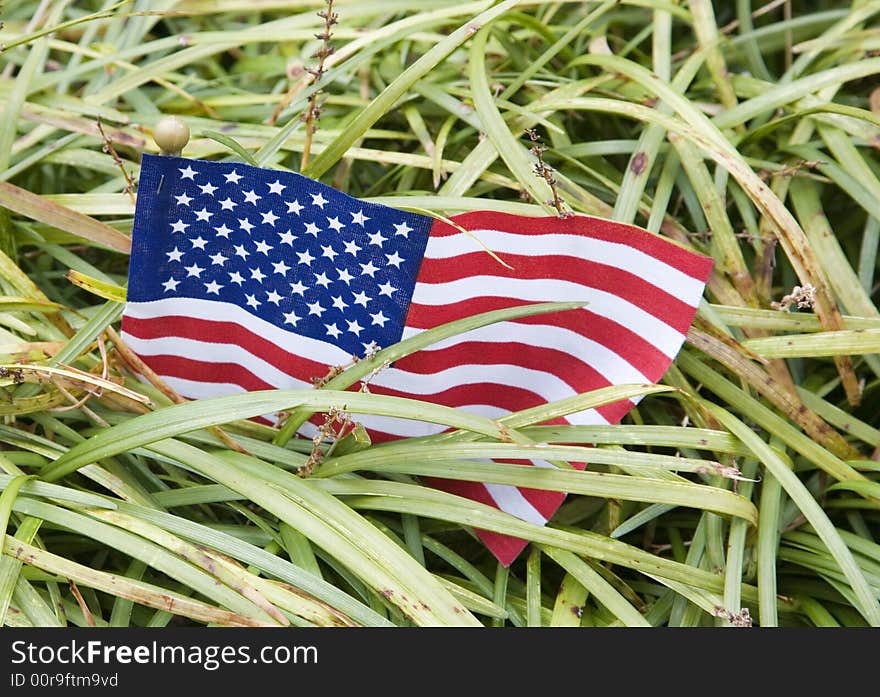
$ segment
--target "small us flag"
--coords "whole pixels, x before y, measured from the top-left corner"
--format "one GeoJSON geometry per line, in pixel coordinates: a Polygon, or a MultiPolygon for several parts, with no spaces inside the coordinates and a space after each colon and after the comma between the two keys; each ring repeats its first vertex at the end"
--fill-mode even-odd
{"type": "MultiPolygon", "coordinates": [[[[404,358],[371,379],[371,392],[414,398],[494,417],[609,385],[658,382],[678,352],[699,303],[713,262],[640,228],[591,217],[529,217],[484,211],[467,213],[451,218],[461,229],[426,216],[360,200],[299,174],[233,163],[144,155],[140,174],[122,338],[147,364],[183,397],[195,399],[261,389],[309,387],[330,368],[436,326],[486,311],[546,301],[585,300],[585,308],[494,324],[460,335],[404,358]]],[[[565,499],[562,493],[432,478],[429,484],[494,506],[533,523],[545,524],[565,499]]],[[[444,430],[440,425],[368,415],[356,416],[375,440],[429,435],[444,430]]],[[[635,404],[627,400],[568,416],[559,422],[578,424],[616,424],[635,404]]],[[[500,562],[509,566],[527,542],[488,531],[476,531],[500,562]]],[[[300,433],[311,437],[315,427],[306,423],[300,433]]]]}

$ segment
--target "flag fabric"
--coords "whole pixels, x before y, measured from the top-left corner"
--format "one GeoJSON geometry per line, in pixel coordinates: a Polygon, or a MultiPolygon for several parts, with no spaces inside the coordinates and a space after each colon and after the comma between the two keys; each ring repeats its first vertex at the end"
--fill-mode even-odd
{"type": "MultiPolygon", "coordinates": [[[[261,389],[310,387],[332,367],[439,325],[486,311],[546,301],[586,301],[586,307],[493,324],[438,343],[397,361],[371,378],[370,392],[421,399],[493,418],[609,385],[659,382],[680,348],[699,304],[712,261],[640,228],[593,217],[529,217],[481,210],[452,217],[455,226],[428,216],[360,200],[299,174],[236,163],[144,155],[139,182],[122,338],[148,365],[183,397],[195,399],[261,389]]],[[[565,494],[501,485],[431,478],[429,485],[488,504],[532,523],[545,524],[562,504],[565,494]]],[[[356,414],[375,441],[443,432],[443,425],[356,414]]],[[[635,405],[626,400],[559,419],[560,424],[615,424],[635,405]]],[[[500,562],[508,566],[527,544],[521,539],[481,530],[476,533],[500,562]]],[[[316,425],[305,424],[299,434],[312,437],[316,425]]]]}

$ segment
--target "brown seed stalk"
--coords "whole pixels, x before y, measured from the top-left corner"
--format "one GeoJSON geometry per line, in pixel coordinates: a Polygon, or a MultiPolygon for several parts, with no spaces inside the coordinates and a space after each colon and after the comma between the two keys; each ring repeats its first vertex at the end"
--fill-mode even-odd
{"type": "Polygon", "coordinates": [[[534,129],[526,129],[526,133],[533,144],[529,151],[536,157],[537,161],[534,166],[534,171],[537,176],[545,181],[550,188],[553,198],[545,202],[554,208],[560,218],[570,217],[573,213],[567,208],[559,195],[557,188],[558,181],[553,174],[553,169],[543,161],[543,157],[546,147],[540,141],[540,137],[534,129]]]}
{"type": "Polygon", "coordinates": [[[351,416],[343,411],[332,407],[325,415],[325,420],[312,440],[313,446],[305,463],[297,469],[297,473],[300,477],[305,478],[311,475],[315,469],[325,457],[329,456],[338,441],[347,431],[352,424],[351,416]],[[321,447],[327,440],[330,444],[326,451],[321,447]]]}
{"type": "Polygon", "coordinates": [[[97,127],[103,142],[102,150],[110,155],[121,171],[126,182],[125,191],[129,196],[134,204],[136,200],[134,191],[136,186],[131,176],[125,168],[123,161],[114,148],[112,142],[105,132],[100,117],[97,117],[97,127]]]}
{"type": "MultiPolygon", "coordinates": [[[[325,71],[325,60],[336,51],[329,43],[332,36],[332,26],[338,23],[338,15],[333,12],[333,0],[325,0],[326,9],[320,11],[316,14],[324,20],[324,30],[314,36],[323,42],[321,46],[311,57],[318,59],[318,64],[316,68],[307,68],[310,78],[309,86],[312,86],[319,82],[325,71]]],[[[306,111],[301,117],[306,126],[305,139],[302,156],[300,170],[304,170],[308,165],[314,132],[316,128],[316,122],[320,116],[322,104],[319,100],[322,90],[318,89],[311,96],[306,111]]]]}

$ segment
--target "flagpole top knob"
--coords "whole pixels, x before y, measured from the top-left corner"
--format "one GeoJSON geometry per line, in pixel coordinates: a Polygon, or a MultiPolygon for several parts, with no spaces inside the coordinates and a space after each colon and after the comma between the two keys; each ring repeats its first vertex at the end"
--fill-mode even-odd
{"type": "Polygon", "coordinates": [[[182,150],[188,142],[190,135],[190,130],[184,121],[176,116],[167,116],[158,121],[153,131],[153,137],[160,150],[163,155],[172,156],[179,156],[182,150]]]}

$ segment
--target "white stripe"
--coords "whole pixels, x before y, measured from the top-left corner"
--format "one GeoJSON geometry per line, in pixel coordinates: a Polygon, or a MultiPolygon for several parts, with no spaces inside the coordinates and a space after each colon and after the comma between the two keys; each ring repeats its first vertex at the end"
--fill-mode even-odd
{"type": "Polygon", "coordinates": [[[560,468],[546,460],[531,460],[532,465],[540,468],[553,469],[558,469],[560,468]]]}
{"type": "MultiPolygon", "coordinates": [[[[463,365],[428,374],[412,373],[389,367],[372,377],[371,384],[402,391],[416,400],[421,395],[431,395],[462,385],[478,383],[492,383],[503,387],[512,386],[533,392],[546,403],[574,395],[575,391],[564,381],[553,374],[512,365],[463,365]]],[[[188,358],[192,357],[207,363],[229,363],[239,365],[272,387],[284,389],[312,388],[312,383],[295,378],[236,344],[209,343],[186,338],[166,337],[159,339],[141,339],[123,331],[122,338],[140,356],[166,355],[188,358]]]]}
{"type": "Polygon", "coordinates": [[[564,381],[551,373],[506,364],[472,365],[468,364],[449,368],[429,374],[412,373],[393,368],[382,371],[371,380],[371,384],[392,389],[404,391],[415,396],[436,393],[455,387],[481,383],[488,383],[508,387],[515,387],[531,391],[539,396],[545,401],[553,401],[574,395],[575,391],[564,381]]]}
{"type": "Polygon", "coordinates": [[[525,521],[541,525],[545,524],[546,520],[523,495],[519,489],[513,486],[491,483],[483,483],[483,485],[496,504],[498,508],[525,521]]]}
{"type": "Polygon", "coordinates": [[[149,319],[165,317],[174,315],[204,320],[230,322],[238,325],[288,351],[325,365],[348,364],[352,358],[347,352],[330,343],[296,334],[292,331],[287,331],[255,316],[235,304],[218,301],[180,297],[168,298],[146,302],[127,302],[123,314],[136,319],[149,319]]]}
{"type": "Polygon", "coordinates": [[[658,318],[633,303],[607,292],[568,282],[548,279],[526,280],[487,276],[477,276],[444,283],[432,284],[420,282],[416,284],[412,302],[416,304],[431,306],[449,305],[489,295],[532,302],[573,301],[583,301],[588,303],[587,310],[616,322],[645,338],[670,358],[674,358],[676,351],[671,348],[679,346],[682,340],[682,334],[658,318]]]}
{"type": "Polygon", "coordinates": [[[135,352],[142,356],[166,355],[181,357],[209,363],[231,363],[240,365],[257,377],[273,387],[283,389],[304,389],[313,387],[312,383],[295,378],[236,344],[226,344],[206,342],[171,336],[158,339],[144,339],[122,332],[121,337],[135,352]]]}
{"type": "MultiPolygon", "coordinates": [[[[514,342],[542,348],[553,349],[566,353],[593,368],[613,384],[647,383],[651,381],[631,364],[612,350],[597,342],[571,330],[550,325],[521,324],[514,322],[502,322],[478,328],[434,344],[428,349],[423,349],[423,354],[435,350],[441,350],[461,343],[470,342],[505,343],[514,342]]],[[[424,331],[419,329],[405,328],[403,338],[409,338],[424,331]]],[[[678,334],[676,347],[680,347],[683,340],[683,336],[678,334]]]]}
{"type": "Polygon", "coordinates": [[[565,255],[576,259],[604,264],[628,271],[690,305],[696,307],[703,292],[703,282],[644,252],[624,244],[575,235],[559,234],[523,235],[488,229],[474,229],[470,234],[460,233],[453,235],[429,238],[424,258],[447,259],[471,252],[485,252],[480,242],[497,254],[511,254],[535,257],[535,250],[539,250],[541,256],[565,255]]]}

